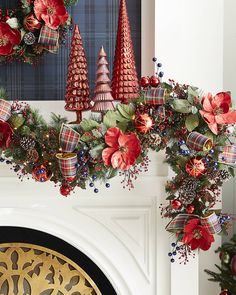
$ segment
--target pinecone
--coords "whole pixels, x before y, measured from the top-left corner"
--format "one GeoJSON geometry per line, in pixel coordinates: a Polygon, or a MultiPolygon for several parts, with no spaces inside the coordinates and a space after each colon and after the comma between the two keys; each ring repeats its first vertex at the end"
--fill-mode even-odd
{"type": "Polygon", "coordinates": [[[31,162],[35,162],[34,163],[38,161],[39,157],[39,155],[36,149],[33,148],[31,149],[27,152],[27,160],[31,162]]]}
{"type": "Polygon", "coordinates": [[[160,145],[161,141],[162,141],[161,137],[157,134],[150,134],[149,136],[142,139],[142,145],[144,149],[146,149],[150,147],[150,146],[154,147],[158,147],[156,146],[160,145]]]}
{"type": "Polygon", "coordinates": [[[187,178],[182,182],[181,191],[184,191],[182,192],[186,193],[194,191],[195,192],[197,188],[198,184],[198,181],[196,179],[192,178],[187,178]]]}
{"type": "Polygon", "coordinates": [[[192,191],[187,191],[189,192],[182,193],[180,194],[179,199],[182,203],[183,205],[187,205],[192,203],[194,200],[196,196],[196,193],[192,191]]]}
{"type": "Polygon", "coordinates": [[[230,173],[226,170],[220,170],[218,173],[219,177],[223,180],[229,180],[231,177],[230,173]]]}
{"type": "Polygon", "coordinates": [[[23,137],[20,141],[20,146],[25,150],[29,150],[34,148],[35,147],[35,143],[34,139],[33,139],[30,137],[23,137]]]}
{"type": "Polygon", "coordinates": [[[42,53],[44,49],[43,45],[36,43],[38,44],[33,44],[32,46],[34,53],[39,55],[42,54],[42,53]]]}

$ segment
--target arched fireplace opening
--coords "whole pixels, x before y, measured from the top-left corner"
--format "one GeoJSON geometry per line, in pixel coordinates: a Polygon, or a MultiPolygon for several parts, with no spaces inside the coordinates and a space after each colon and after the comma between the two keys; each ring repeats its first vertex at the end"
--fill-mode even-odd
{"type": "MultiPolygon", "coordinates": [[[[1,250],[0,257],[4,258],[4,252],[10,253],[12,261],[15,259],[13,254],[14,252],[18,259],[19,253],[29,253],[26,255],[29,260],[29,254],[37,259],[37,254],[42,255],[44,249],[47,257],[51,257],[53,262],[55,256],[57,262],[59,261],[58,267],[65,265],[64,259],[65,260],[69,268],[78,266],[79,271],[81,268],[81,273],[85,274],[85,278],[91,283],[98,292],[94,291],[87,294],[98,295],[117,295],[113,287],[103,272],[91,259],[79,250],[66,242],[50,234],[40,231],[32,229],[20,227],[0,226],[0,246],[1,250]],[[19,248],[19,252],[16,249],[19,248]],[[12,247],[13,250],[9,249],[12,247]],[[70,261],[72,262],[70,266],[70,261]]],[[[1,279],[2,274],[0,269],[0,280],[1,284],[6,283],[6,278],[1,279]]],[[[0,261],[0,267],[2,266],[6,267],[6,263],[4,261],[0,261]]],[[[57,293],[61,295],[71,294],[72,293],[61,292],[57,293]]],[[[23,295],[18,292],[14,294],[23,295]]],[[[50,274],[47,278],[50,279],[50,274]]],[[[1,286],[4,290],[4,286],[1,286]]],[[[74,294],[80,294],[79,292],[74,294]]],[[[44,294],[50,294],[50,290],[49,293],[44,294]]]]}

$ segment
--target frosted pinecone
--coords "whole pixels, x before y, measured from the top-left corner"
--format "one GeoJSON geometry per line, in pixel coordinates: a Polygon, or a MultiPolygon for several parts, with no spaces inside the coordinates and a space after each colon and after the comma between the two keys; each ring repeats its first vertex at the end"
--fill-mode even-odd
{"type": "Polygon", "coordinates": [[[20,141],[20,145],[23,149],[27,151],[34,148],[35,146],[35,142],[33,138],[29,137],[23,137],[20,141]]]}
{"type": "Polygon", "coordinates": [[[186,192],[180,193],[179,199],[182,203],[183,205],[187,205],[192,203],[194,200],[196,196],[196,193],[192,191],[188,191],[190,192],[186,192]]]}
{"type": "Polygon", "coordinates": [[[184,193],[188,192],[193,191],[195,192],[197,188],[198,184],[198,181],[196,179],[192,178],[187,178],[182,182],[181,191],[185,192],[184,193]]]}

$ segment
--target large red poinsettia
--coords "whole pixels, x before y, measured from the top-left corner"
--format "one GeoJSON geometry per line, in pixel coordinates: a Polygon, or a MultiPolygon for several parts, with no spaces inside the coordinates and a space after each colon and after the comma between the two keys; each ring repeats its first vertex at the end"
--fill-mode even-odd
{"type": "Polygon", "coordinates": [[[6,122],[4,122],[0,121],[0,148],[3,149],[8,148],[10,144],[12,135],[13,133],[12,129],[8,123],[6,122]]]}
{"type": "Polygon", "coordinates": [[[228,93],[224,92],[220,92],[213,97],[211,93],[210,93],[202,99],[203,110],[200,110],[200,113],[203,118],[208,125],[210,129],[213,133],[217,135],[218,133],[218,124],[231,124],[236,122],[236,112],[234,111],[230,111],[231,100],[231,96],[228,93]]]}
{"type": "Polygon", "coordinates": [[[184,236],[182,240],[183,243],[188,245],[191,247],[191,251],[199,248],[206,251],[207,250],[211,247],[211,243],[214,242],[214,237],[207,229],[207,228],[201,225],[201,221],[198,219],[191,219],[184,228],[184,236]]]}
{"type": "Polygon", "coordinates": [[[105,138],[106,143],[109,147],[103,150],[102,154],[102,158],[105,164],[108,166],[112,165],[113,168],[118,168],[122,170],[127,170],[134,164],[136,160],[139,156],[141,151],[140,141],[134,133],[124,134],[119,128],[115,127],[113,128],[109,128],[106,133],[105,138]]]}
{"type": "Polygon", "coordinates": [[[34,11],[36,16],[38,20],[43,20],[48,27],[54,30],[58,29],[58,27],[66,22],[68,18],[68,14],[65,7],[64,2],[63,0],[35,0],[34,3],[34,11]]]}
{"type": "Polygon", "coordinates": [[[15,29],[12,29],[8,24],[4,22],[0,22],[0,55],[8,56],[12,54],[13,54],[14,50],[13,49],[14,46],[20,44],[21,40],[21,35],[19,31],[15,29]]]}

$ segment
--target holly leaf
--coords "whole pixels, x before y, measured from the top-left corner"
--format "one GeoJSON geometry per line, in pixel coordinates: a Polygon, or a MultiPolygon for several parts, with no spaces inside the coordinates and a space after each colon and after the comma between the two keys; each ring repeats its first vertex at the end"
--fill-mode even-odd
{"type": "Polygon", "coordinates": [[[186,118],[185,125],[188,131],[190,132],[194,130],[195,128],[199,126],[199,118],[197,114],[192,114],[190,115],[186,118]]]}
{"type": "Polygon", "coordinates": [[[119,104],[117,107],[118,112],[125,118],[129,120],[133,120],[132,119],[134,115],[135,111],[132,105],[119,104]]]}
{"type": "Polygon", "coordinates": [[[80,124],[81,128],[86,132],[90,131],[98,127],[99,125],[99,123],[93,120],[83,119],[80,124]]]}
{"type": "Polygon", "coordinates": [[[108,111],[104,117],[103,120],[104,126],[105,124],[107,128],[116,127],[117,125],[117,116],[116,112],[112,111],[108,111]]]}
{"type": "Polygon", "coordinates": [[[97,138],[98,139],[103,137],[103,134],[99,131],[97,129],[93,129],[92,132],[93,136],[97,138]]]}
{"type": "Polygon", "coordinates": [[[84,133],[81,137],[80,140],[83,142],[90,142],[94,140],[94,137],[91,133],[87,132],[88,133],[84,133]]]}
{"type": "Polygon", "coordinates": [[[172,102],[172,108],[176,111],[182,113],[191,113],[192,109],[192,107],[188,100],[182,99],[174,99],[172,102]]]}
{"type": "Polygon", "coordinates": [[[90,150],[89,155],[90,153],[90,155],[93,159],[97,159],[101,157],[102,152],[105,147],[105,143],[104,145],[103,143],[98,145],[97,146],[90,150]]]}

